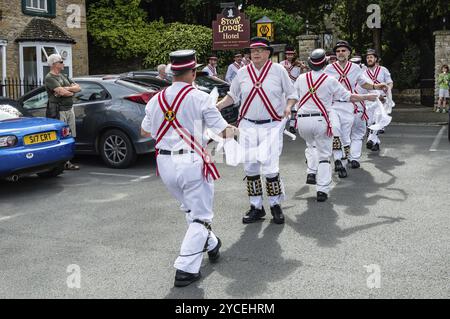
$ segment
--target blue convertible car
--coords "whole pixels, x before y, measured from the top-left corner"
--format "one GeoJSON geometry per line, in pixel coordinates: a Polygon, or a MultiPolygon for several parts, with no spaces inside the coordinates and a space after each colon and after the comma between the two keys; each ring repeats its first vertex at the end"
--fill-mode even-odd
{"type": "Polygon", "coordinates": [[[58,120],[43,118],[35,118],[19,117],[15,114],[0,110],[0,178],[6,178],[12,181],[17,181],[21,176],[35,174],[35,173],[42,177],[51,177],[59,175],[63,172],[65,162],[71,159],[74,155],[74,139],[71,135],[69,127],[64,123],[58,120]]]}

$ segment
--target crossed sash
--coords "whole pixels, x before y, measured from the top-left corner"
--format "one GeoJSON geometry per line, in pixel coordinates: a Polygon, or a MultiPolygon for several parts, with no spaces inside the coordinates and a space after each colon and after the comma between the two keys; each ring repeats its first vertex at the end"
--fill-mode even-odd
{"type": "Polygon", "coordinates": [[[272,65],[272,63],[269,59],[264,65],[261,70],[259,77],[257,77],[254,69],[254,65],[250,64],[247,68],[251,80],[253,84],[253,87],[250,92],[243,104],[240,113],[238,123],[245,116],[248,111],[251,104],[257,94],[258,94],[262,101],[266,109],[272,118],[272,119],[277,121],[281,121],[281,117],[277,113],[270,101],[267,95],[262,87],[263,82],[267,76],[268,73],[272,65]]]}
{"type": "Polygon", "coordinates": [[[317,82],[313,82],[312,77],[312,72],[306,73],[306,77],[308,89],[308,93],[303,96],[298,103],[299,105],[299,109],[311,98],[314,103],[319,109],[326,121],[327,125],[327,136],[332,137],[333,135],[330,119],[325,107],[320,99],[318,98],[317,93],[318,88],[321,86],[328,76],[323,72],[316,81],[317,82]]]}
{"type": "MultiPolygon", "coordinates": [[[[203,176],[207,179],[210,175],[214,181],[220,177],[219,172],[214,164],[211,160],[210,156],[200,143],[198,143],[188,130],[181,126],[176,116],[181,104],[188,93],[195,89],[190,85],[185,85],[177,94],[171,105],[167,102],[165,92],[166,94],[166,89],[159,93],[158,94],[158,103],[164,115],[164,119],[156,134],[156,141],[155,148],[171,127],[175,130],[178,134],[191,148],[195,152],[202,158],[204,164],[203,167],[203,176]]],[[[156,156],[158,156],[158,149],[156,152],[156,156]]]]}

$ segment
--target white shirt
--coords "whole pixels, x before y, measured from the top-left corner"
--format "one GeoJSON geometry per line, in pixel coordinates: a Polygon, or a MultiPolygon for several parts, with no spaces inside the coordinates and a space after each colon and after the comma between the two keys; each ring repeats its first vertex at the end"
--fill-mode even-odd
{"type": "MultiPolygon", "coordinates": [[[[350,85],[351,92],[353,92],[358,84],[362,86],[366,83],[372,84],[371,80],[364,76],[363,70],[357,65],[353,63],[348,61],[344,68],[341,68],[339,62],[327,65],[324,72],[328,75],[333,77],[339,81],[340,75],[334,66],[343,70],[348,66],[348,63],[350,63],[350,68],[348,72],[346,77],[349,81],[342,81],[341,84],[346,90],[349,90],[347,83],[350,85]]],[[[334,104],[333,108],[338,111],[353,112],[354,110],[353,108],[349,107],[348,102],[337,99],[334,100],[334,104]]]]}
{"type": "Polygon", "coordinates": [[[204,72],[207,72],[209,76],[216,76],[217,78],[217,71],[216,67],[214,67],[209,64],[201,70],[204,72]]]}
{"type": "Polygon", "coordinates": [[[374,78],[376,78],[378,82],[383,83],[390,84],[388,83],[393,83],[390,72],[387,68],[383,66],[375,65],[374,67],[370,68],[366,68],[364,71],[366,77],[372,81],[372,79],[370,75],[374,76],[374,78]]]}
{"type": "MultiPolygon", "coordinates": [[[[210,128],[213,132],[217,134],[221,132],[226,128],[228,124],[222,116],[215,104],[208,94],[197,89],[194,89],[187,94],[182,102],[176,114],[176,118],[182,127],[186,129],[199,143],[205,146],[209,139],[205,135],[206,128],[210,128]]],[[[147,104],[145,110],[145,116],[141,125],[142,129],[150,133],[155,140],[157,136],[157,132],[164,120],[164,114],[158,102],[158,92],[147,104]]],[[[156,147],[159,149],[170,150],[191,150],[190,146],[185,143],[171,126],[156,147]]],[[[171,86],[166,89],[165,96],[170,107],[172,107],[173,100],[179,91],[188,84],[184,82],[174,82],[171,86]]]]}
{"type": "Polygon", "coordinates": [[[238,71],[241,67],[241,65],[234,62],[228,66],[227,72],[225,77],[225,81],[226,81],[231,84],[238,71]]]}
{"type": "MultiPolygon", "coordinates": [[[[266,77],[262,84],[262,88],[268,97],[276,112],[281,117],[282,117],[286,104],[286,99],[291,99],[298,100],[297,94],[285,68],[278,64],[270,62],[271,66],[266,77]]],[[[231,85],[230,90],[227,94],[233,99],[234,103],[241,103],[241,108],[254,86],[249,74],[248,68],[254,63],[251,64],[239,70],[231,85]]],[[[272,118],[258,94],[256,94],[245,116],[243,117],[253,120],[266,120],[272,118]]],[[[255,67],[254,68],[257,78],[260,74],[260,70],[255,67]]]]}
{"type": "MultiPolygon", "coordinates": [[[[328,76],[316,91],[316,95],[325,107],[328,113],[332,108],[333,101],[338,100],[345,101],[349,101],[351,93],[342,86],[334,77],[328,76]]],[[[299,97],[299,103],[305,94],[309,94],[309,90],[306,77],[308,73],[302,73],[293,85],[299,97]]],[[[300,108],[296,105],[299,114],[310,113],[321,113],[311,96],[300,108]]],[[[311,71],[312,81],[314,84],[320,76],[325,73],[323,71],[311,71]]],[[[349,109],[353,112],[353,107],[349,109]]]]}
{"type": "Polygon", "coordinates": [[[281,61],[280,64],[281,65],[284,67],[285,67],[292,82],[292,83],[296,83],[295,82],[300,74],[301,74],[301,68],[297,66],[293,66],[288,60],[283,60],[285,61],[281,61]]]}

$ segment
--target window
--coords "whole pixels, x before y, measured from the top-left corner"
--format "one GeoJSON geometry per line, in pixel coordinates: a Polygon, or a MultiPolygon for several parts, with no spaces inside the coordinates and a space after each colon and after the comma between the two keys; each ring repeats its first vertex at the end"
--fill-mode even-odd
{"type": "Polygon", "coordinates": [[[101,101],[108,99],[110,97],[107,91],[101,86],[95,83],[85,83],[83,82],[79,84],[81,88],[81,91],[75,94],[74,97],[74,103],[77,104],[90,102],[101,101]]]}
{"type": "Polygon", "coordinates": [[[23,108],[27,110],[32,110],[37,109],[46,108],[48,99],[48,96],[46,91],[44,91],[40,93],[31,97],[23,102],[23,108]]]}
{"type": "Polygon", "coordinates": [[[26,9],[31,10],[35,10],[47,12],[47,0],[26,0],[26,9]]]}
{"type": "Polygon", "coordinates": [[[23,14],[27,15],[36,16],[49,17],[53,18],[56,17],[56,0],[21,0],[22,2],[22,10],[23,14]]]}

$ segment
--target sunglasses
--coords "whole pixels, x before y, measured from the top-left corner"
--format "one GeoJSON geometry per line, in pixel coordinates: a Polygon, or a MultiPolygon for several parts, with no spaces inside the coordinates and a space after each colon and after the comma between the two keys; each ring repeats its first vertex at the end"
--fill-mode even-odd
{"type": "Polygon", "coordinates": [[[63,61],[58,61],[56,63],[64,64],[63,63],[65,62],[63,61]]]}
{"type": "Polygon", "coordinates": [[[344,49],[342,50],[336,50],[336,53],[345,52],[348,50],[344,49]]]}

